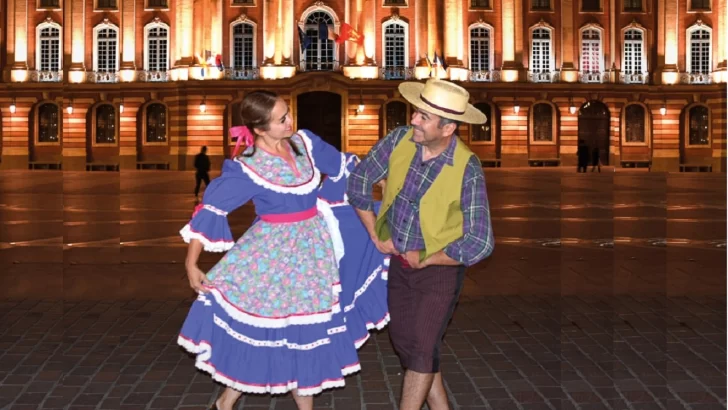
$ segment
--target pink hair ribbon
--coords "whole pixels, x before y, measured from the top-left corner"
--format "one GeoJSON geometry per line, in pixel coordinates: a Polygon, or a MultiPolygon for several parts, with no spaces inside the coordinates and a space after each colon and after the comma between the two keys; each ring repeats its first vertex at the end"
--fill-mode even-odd
{"type": "Polygon", "coordinates": [[[236,145],[232,154],[231,159],[238,155],[240,147],[243,142],[245,143],[246,147],[251,147],[254,143],[254,139],[253,135],[247,126],[237,126],[230,128],[231,137],[237,137],[236,145]]]}

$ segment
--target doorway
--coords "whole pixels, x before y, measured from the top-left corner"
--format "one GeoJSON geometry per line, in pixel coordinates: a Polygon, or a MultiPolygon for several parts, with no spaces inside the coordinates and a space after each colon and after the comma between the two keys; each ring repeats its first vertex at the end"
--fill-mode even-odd
{"type": "Polygon", "coordinates": [[[301,94],[297,96],[297,129],[308,129],[319,136],[340,151],[342,146],[341,123],[342,116],[341,105],[342,100],[340,94],[322,91],[315,91],[301,94]]]}
{"type": "Polygon", "coordinates": [[[578,126],[578,138],[584,141],[589,148],[590,156],[590,165],[591,163],[591,154],[595,148],[599,150],[599,158],[602,165],[609,165],[609,151],[610,141],[609,136],[610,116],[608,108],[606,105],[598,101],[588,101],[579,109],[578,126]]]}

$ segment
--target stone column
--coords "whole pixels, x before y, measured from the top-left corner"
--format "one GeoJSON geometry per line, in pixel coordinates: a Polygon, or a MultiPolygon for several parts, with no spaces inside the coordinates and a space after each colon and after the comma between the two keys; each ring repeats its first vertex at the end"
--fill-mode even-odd
{"type": "Polygon", "coordinates": [[[374,64],[376,56],[376,42],[378,26],[375,21],[376,12],[378,1],[372,0],[363,0],[361,16],[363,31],[365,37],[364,44],[364,64],[370,65],[374,64]]]}
{"type": "Polygon", "coordinates": [[[427,0],[427,45],[426,52],[430,58],[433,58],[435,53],[442,51],[439,42],[439,34],[440,32],[438,14],[438,0],[427,0]]]}
{"type": "Polygon", "coordinates": [[[275,50],[275,29],[277,25],[275,20],[276,18],[275,8],[273,8],[273,0],[262,0],[263,6],[263,65],[270,65],[274,64],[275,50]]]}
{"type": "MultiPolygon", "coordinates": [[[[656,70],[655,80],[659,80],[660,84],[673,84],[677,83],[679,79],[678,66],[678,18],[679,4],[678,0],[664,0],[658,2],[658,22],[657,26],[659,31],[658,36],[658,59],[663,60],[660,69],[656,70]]],[[[645,39],[645,46],[647,46],[647,39],[645,39]]]]}
{"type": "Polygon", "coordinates": [[[8,24],[8,53],[11,53],[10,46],[14,55],[14,60],[11,69],[11,81],[26,81],[28,77],[28,16],[28,2],[24,0],[10,0],[8,11],[8,20],[10,24],[8,24]]]}
{"type": "Polygon", "coordinates": [[[519,76],[518,71],[519,64],[515,60],[516,25],[515,24],[516,19],[515,10],[515,6],[516,0],[503,0],[502,5],[502,50],[503,65],[501,69],[502,71],[502,80],[508,82],[517,81],[519,76]]]}
{"type": "MultiPolygon", "coordinates": [[[[69,81],[73,83],[79,83],[85,81],[85,41],[86,37],[85,0],[72,0],[65,4],[70,4],[70,19],[64,22],[65,29],[70,29],[71,36],[70,39],[71,63],[69,67],[69,81]]],[[[66,54],[66,50],[64,47],[63,54],[66,54]]],[[[40,63],[36,62],[37,67],[40,63]]]]}
{"type": "Polygon", "coordinates": [[[561,80],[565,82],[574,82],[578,81],[578,72],[575,64],[577,57],[575,51],[575,42],[574,34],[576,31],[574,25],[574,0],[562,0],[561,3],[561,64],[561,80]]]}
{"type": "Polygon", "coordinates": [[[294,4],[293,0],[282,0],[282,19],[283,23],[282,30],[282,46],[280,46],[282,51],[282,60],[281,64],[287,66],[294,66],[293,57],[293,39],[298,35],[294,15],[294,4]]]}
{"type": "MultiPolygon", "coordinates": [[[[121,3],[121,34],[121,71],[132,71],[136,70],[136,66],[135,62],[136,58],[136,0],[123,0],[121,3]]],[[[179,13],[179,8],[188,0],[180,0],[177,6],[179,13]]],[[[131,81],[131,79],[124,78],[124,72],[121,77],[126,81],[131,81]]],[[[180,31],[178,28],[177,35],[179,36],[180,31]]],[[[180,44],[179,37],[176,44],[180,44]]],[[[177,21],[180,21],[178,17],[177,21]]]]}
{"type": "Polygon", "coordinates": [[[275,14],[275,44],[274,61],[275,65],[281,65],[283,56],[283,43],[284,39],[283,2],[282,0],[274,0],[275,14]]]}

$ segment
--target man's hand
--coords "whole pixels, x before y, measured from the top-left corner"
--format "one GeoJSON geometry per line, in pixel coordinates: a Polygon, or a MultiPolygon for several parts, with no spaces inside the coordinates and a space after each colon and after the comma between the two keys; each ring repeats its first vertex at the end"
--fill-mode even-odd
{"type": "Polygon", "coordinates": [[[399,253],[394,247],[393,243],[391,239],[383,242],[377,238],[373,236],[372,240],[379,251],[384,254],[394,255],[398,255],[399,253]]]}
{"type": "Polygon", "coordinates": [[[428,260],[420,261],[420,250],[412,250],[406,252],[404,256],[410,266],[415,269],[421,269],[428,266],[428,260]]]}

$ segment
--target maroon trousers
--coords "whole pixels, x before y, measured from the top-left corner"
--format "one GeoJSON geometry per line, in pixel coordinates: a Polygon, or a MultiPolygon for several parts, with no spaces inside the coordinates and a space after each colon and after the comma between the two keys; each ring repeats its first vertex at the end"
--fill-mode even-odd
{"type": "Polygon", "coordinates": [[[421,269],[404,268],[400,258],[395,256],[391,258],[388,276],[388,303],[391,320],[389,326],[389,333],[395,351],[398,355],[403,368],[420,373],[437,373],[440,368],[440,350],[445,330],[452,316],[463,284],[465,266],[431,266],[421,269]]]}

